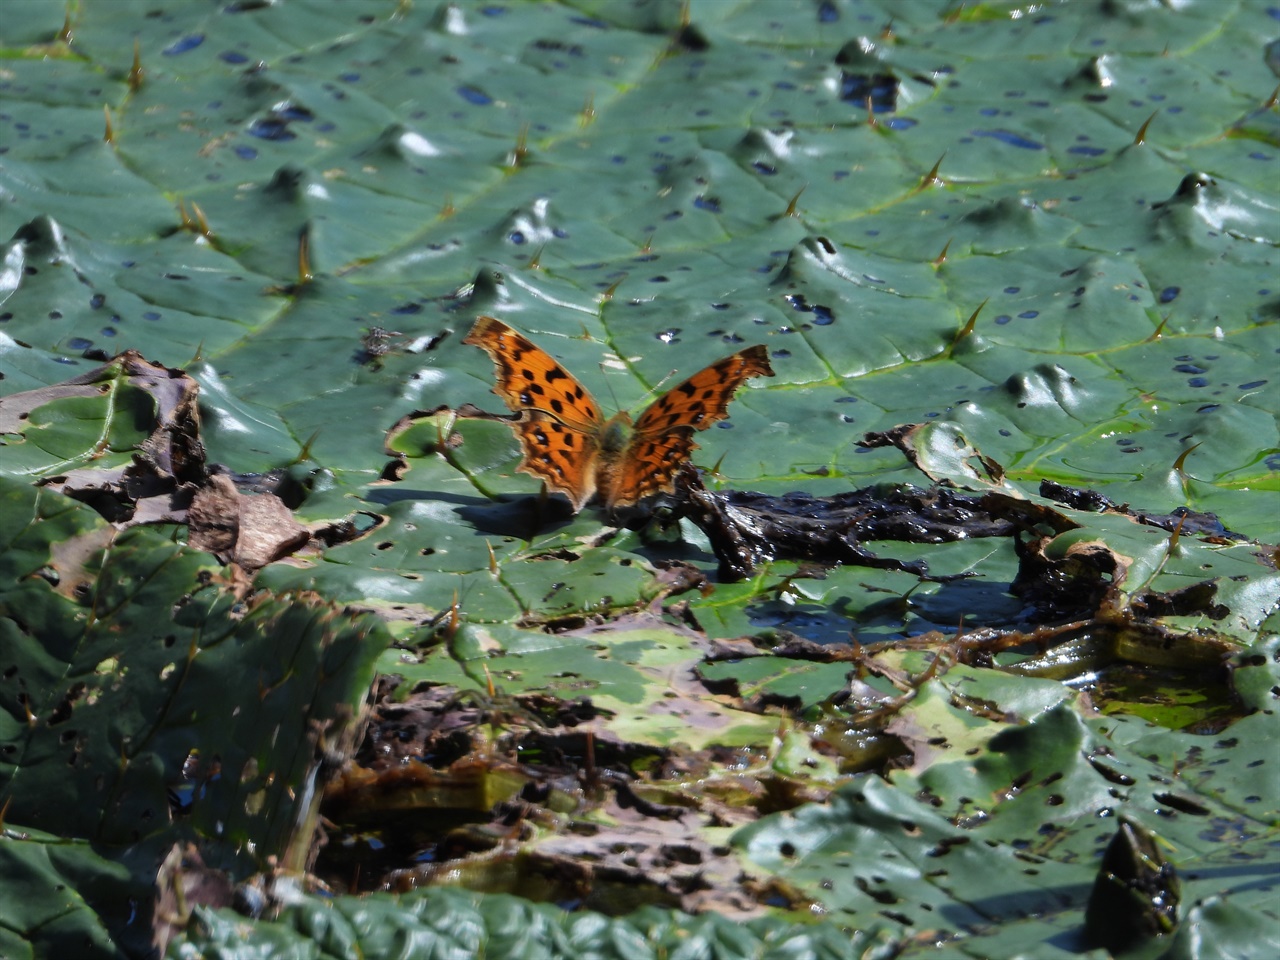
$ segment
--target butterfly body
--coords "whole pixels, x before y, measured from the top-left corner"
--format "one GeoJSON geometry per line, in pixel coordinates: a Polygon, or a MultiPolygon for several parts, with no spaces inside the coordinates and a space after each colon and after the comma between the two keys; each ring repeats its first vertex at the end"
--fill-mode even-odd
{"type": "Polygon", "coordinates": [[[609,454],[622,454],[634,433],[634,426],[631,416],[625,410],[616,414],[604,424],[600,434],[600,448],[602,453],[609,454]]]}
{"type": "Polygon", "coordinates": [[[656,399],[634,422],[625,410],[605,421],[590,393],[552,357],[502,321],[482,315],[464,341],[484,349],[495,363],[496,383],[494,391],[512,410],[521,414],[512,424],[525,454],[518,469],[539,478],[568,497],[577,513],[596,494],[609,510],[639,502],[651,494],[673,490],[675,474],[696,447],[691,435],[727,417],[727,405],[737,388],[749,377],[773,375],[764,346],[750,347],[714,363],[656,399]]]}

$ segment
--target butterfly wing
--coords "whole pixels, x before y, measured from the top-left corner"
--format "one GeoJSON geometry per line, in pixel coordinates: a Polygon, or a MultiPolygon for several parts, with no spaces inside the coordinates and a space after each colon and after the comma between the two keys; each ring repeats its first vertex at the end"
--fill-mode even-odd
{"type": "Polygon", "coordinates": [[[525,455],[518,469],[544,480],[550,487],[566,494],[578,512],[596,490],[595,466],[599,449],[599,436],[603,425],[598,406],[588,391],[551,356],[499,319],[481,315],[463,342],[484,348],[495,365],[496,383],[493,390],[511,410],[522,412],[513,425],[525,455]]]}
{"type": "Polygon", "coordinates": [[[674,474],[697,447],[692,434],[728,417],[728,404],[742,383],[755,376],[774,376],[765,346],[755,345],[724,358],[692,376],[655,400],[636,421],[633,434],[616,467],[601,485],[609,509],[634,503],[653,493],[672,490],[674,474]]]}
{"type": "Polygon", "coordinates": [[[496,384],[493,390],[513,411],[529,410],[544,413],[566,425],[582,431],[598,431],[603,421],[597,404],[589,392],[551,356],[505,323],[493,317],[480,316],[463,342],[481,347],[488,353],[496,368],[496,384]]]}

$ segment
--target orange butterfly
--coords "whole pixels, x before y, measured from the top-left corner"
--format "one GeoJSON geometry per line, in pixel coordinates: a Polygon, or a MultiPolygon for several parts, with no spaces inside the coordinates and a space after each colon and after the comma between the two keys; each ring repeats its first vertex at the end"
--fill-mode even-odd
{"type": "Polygon", "coordinates": [[[650,494],[674,490],[673,476],[696,448],[692,434],[728,417],[727,406],[738,387],[748,378],[773,375],[764,345],[753,346],[721,359],[654,400],[634,424],[625,410],[605,421],[593,396],[548,354],[499,319],[482,315],[462,342],[482,347],[494,362],[497,382],[493,392],[521,416],[511,423],[525,452],[519,470],[540,478],[552,488],[567,495],[576,513],[596,494],[608,510],[636,503],[650,494]]]}

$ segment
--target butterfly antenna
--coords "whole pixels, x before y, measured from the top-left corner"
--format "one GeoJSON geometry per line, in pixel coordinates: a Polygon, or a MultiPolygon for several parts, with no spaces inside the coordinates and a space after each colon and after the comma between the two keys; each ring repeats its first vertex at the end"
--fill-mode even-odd
{"type": "Polygon", "coordinates": [[[612,378],[608,375],[607,362],[602,359],[598,364],[604,382],[607,387],[615,410],[623,409],[617,397],[612,384],[612,378]]]}
{"type": "MultiPolygon", "coordinates": [[[[644,405],[650,402],[662,390],[664,385],[674,376],[677,371],[673,369],[656,384],[647,389],[641,401],[644,405]]],[[[624,409],[613,389],[611,379],[606,368],[607,361],[602,361],[598,364],[610,393],[614,408],[618,410],[624,409]]],[[[620,355],[615,355],[622,364],[629,369],[631,365],[620,355]]]]}
{"type": "Polygon", "coordinates": [[[652,387],[648,390],[647,397],[651,397],[663,390],[665,385],[676,375],[677,369],[672,369],[659,381],[652,387]]]}

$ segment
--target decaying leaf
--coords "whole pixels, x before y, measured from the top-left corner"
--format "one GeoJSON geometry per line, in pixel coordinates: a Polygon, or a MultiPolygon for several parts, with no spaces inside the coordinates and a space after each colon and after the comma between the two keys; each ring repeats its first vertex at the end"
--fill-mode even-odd
{"type": "Polygon", "coordinates": [[[189,531],[188,542],[191,547],[213,553],[224,563],[234,563],[251,572],[292,553],[307,543],[311,536],[278,497],[271,493],[241,494],[230,479],[223,475],[214,475],[207,486],[196,492],[187,515],[189,531]]]}

